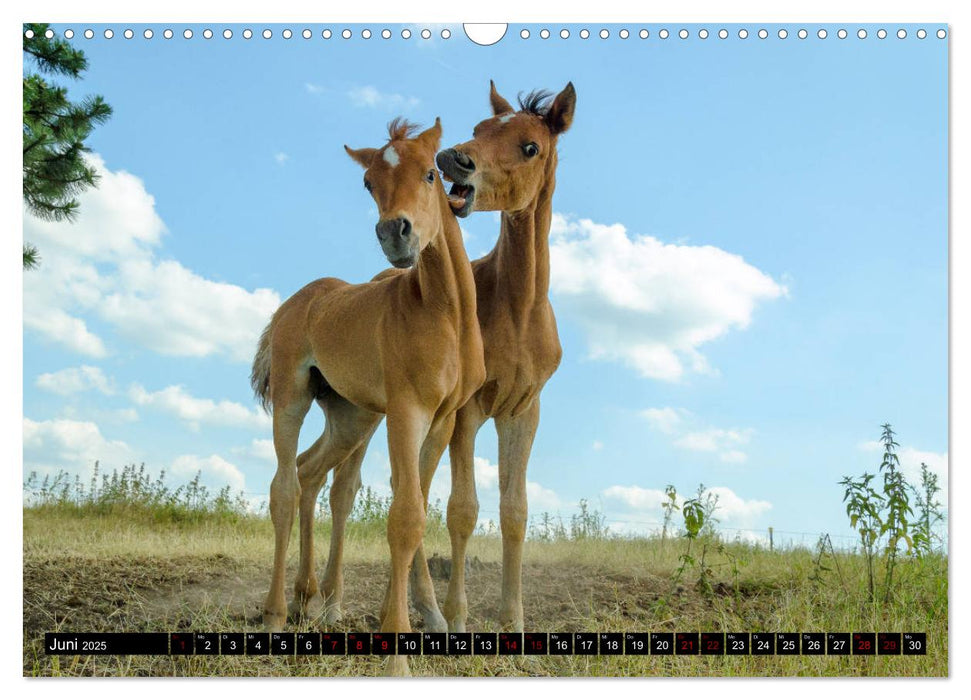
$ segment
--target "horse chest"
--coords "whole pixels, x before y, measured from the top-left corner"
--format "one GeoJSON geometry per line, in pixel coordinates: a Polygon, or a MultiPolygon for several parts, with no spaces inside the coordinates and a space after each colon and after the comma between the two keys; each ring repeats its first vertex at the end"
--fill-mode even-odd
{"type": "Polygon", "coordinates": [[[508,413],[517,414],[535,398],[559,365],[562,353],[555,325],[551,314],[539,318],[533,323],[523,325],[519,331],[508,327],[495,333],[485,341],[487,378],[479,394],[480,404],[487,415],[493,416],[508,413]]]}

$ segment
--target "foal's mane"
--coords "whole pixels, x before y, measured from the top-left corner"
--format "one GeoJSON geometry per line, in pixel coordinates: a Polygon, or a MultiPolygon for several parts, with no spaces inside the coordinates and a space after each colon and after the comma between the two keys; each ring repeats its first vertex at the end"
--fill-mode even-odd
{"type": "Polygon", "coordinates": [[[408,121],[404,118],[399,116],[393,119],[388,125],[389,140],[393,141],[406,139],[411,137],[420,127],[416,124],[408,121]]]}
{"type": "Polygon", "coordinates": [[[552,93],[547,90],[537,89],[531,91],[525,95],[519,94],[518,99],[521,111],[531,114],[543,117],[547,116],[552,100],[552,93]]]}

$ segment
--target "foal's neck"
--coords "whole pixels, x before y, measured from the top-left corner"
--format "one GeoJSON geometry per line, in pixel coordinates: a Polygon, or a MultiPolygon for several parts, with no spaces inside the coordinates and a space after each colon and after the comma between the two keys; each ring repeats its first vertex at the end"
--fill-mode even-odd
{"type": "Polygon", "coordinates": [[[516,212],[502,212],[500,233],[494,253],[498,282],[506,292],[503,296],[508,302],[516,315],[524,316],[538,304],[547,299],[550,283],[549,236],[552,212],[552,198],[555,187],[555,174],[557,158],[555,150],[547,166],[536,198],[525,208],[516,212]]]}
{"type": "Polygon", "coordinates": [[[431,239],[421,252],[417,262],[412,271],[423,305],[455,310],[460,319],[475,321],[475,301],[474,282],[469,261],[462,240],[460,228],[443,194],[441,205],[441,217],[438,230],[432,234],[431,239]]]}

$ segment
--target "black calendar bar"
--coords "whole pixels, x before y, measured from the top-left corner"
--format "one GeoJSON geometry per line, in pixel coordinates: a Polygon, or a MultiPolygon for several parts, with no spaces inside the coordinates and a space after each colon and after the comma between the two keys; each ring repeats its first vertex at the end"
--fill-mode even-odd
{"type": "Polygon", "coordinates": [[[169,633],[59,633],[45,633],[44,649],[47,655],[169,655],[169,633]]]}
{"type": "Polygon", "coordinates": [[[907,632],[778,632],[636,632],[414,633],[325,632],[275,633],[252,632],[94,633],[51,632],[44,635],[45,653],[49,655],[166,655],[186,657],[196,655],[299,656],[318,655],[468,655],[487,656],[510,655],[727,655],[878,656],[927,655],[927,633],[907,632]]]}

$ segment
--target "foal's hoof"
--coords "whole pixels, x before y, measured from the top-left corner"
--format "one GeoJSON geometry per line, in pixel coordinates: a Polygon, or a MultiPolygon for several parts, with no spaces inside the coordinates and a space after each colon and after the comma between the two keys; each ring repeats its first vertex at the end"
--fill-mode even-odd
{"type": "Polygon", "coordinates": [[[264,611],[263,616],[263,624],[265,632],[282,632],[286,623],[286,614],[275,613],[268,611],[264,611]]]}
{"type": "Polygon", "coordinates": [[[449,632],[448,624],[442,614],[436,609],[421,611],[424,629],[429,632],[438,633],[449,632]]]}
{"type": "Polygon", "coordinates": [[[448,632],[448,626],[444,617],[436,604],[428,604],[422,601],[417,601],[413,600],[413,605],[421,617],[424,630],[428,632],[439,633],[448,632]]]}
{"type": "Polygon", "coordinates": [[[329,626],[333,626],[340,622],[343,616],[342,610],[339,606],[335,606],[327,606],[323,616],[323,623],[329,626]]]}
{"type": "Polygon", "coordinates": [[[299,621],[313,618],[320,613],[322,603],[317,595],[309,599],[296,598],[289,603],[288,610],[290,616],[295,620],[299,621]]]}
{"type": "Polygon", "coordinates": [[[411,676],[407,656],[401,655],[392,655],[387,658],[384,670],[384,675],[396,677],[406,677],[411,676]]]}
{"type": "Polygon", "coordinates": [[[520,633],[524,631],[524,624],[522,619],[506,619],[500,618],[500,628],[502,631],[520,633]]]}
{"type": "Polygon", "coordinates": [[[460,617],[456,617],[448,623],[448,632],[462,633],[466,632],[466,623],[465,619],[460,617]]]}

